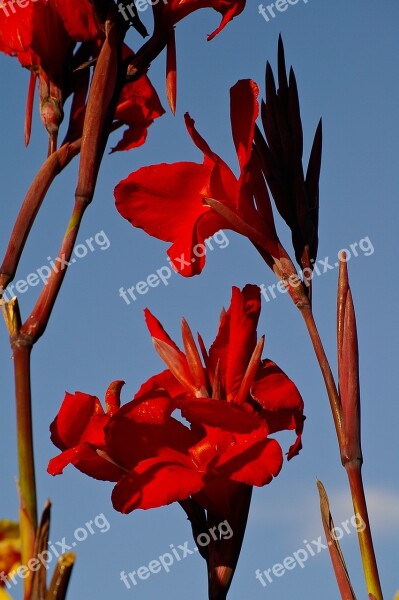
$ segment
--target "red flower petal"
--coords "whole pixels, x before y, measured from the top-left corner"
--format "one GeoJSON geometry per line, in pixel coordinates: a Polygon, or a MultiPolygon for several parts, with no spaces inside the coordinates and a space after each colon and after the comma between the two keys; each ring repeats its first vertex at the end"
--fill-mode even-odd
{"type": "Polygon", "coordinates": [[[105,397],[105,404],[108,415],[112,415],[119,410],[121,403],[120,395],[123,385],[124,387],[125,382],[121,380],[114,381],[108,386],[105,397]]]}
{"type": "MultiPolygon", "coordinates": [[[[260,427],[262,423],[256,412],[249,412],[239,405],[219,400],[209,399],[197,399],[189,400],[182,400],[181,407],[182,416],[191,423],[200,424],[218,428],[232,432],[250,432],[260,427]]],[[[267,432],[265,428],[265,436],[267,432]]]]}
{"type": "Polygon", "coordinates": [[[153,7],[156,32],[162,32],[166,29],[172,28],[178,22],[193,12],[200,9],[207,8],[212,8],[223,15],[222,21],[217,29],[211,34],[207,36],[208,41],[212,39],[236,16],[242,12],[245,6],[245,0],[169,0],[165,5],[161,3],[154,3],[153,7]]]}
{"type": "Polygon", "coordinates": [[[79,0],[79,2],[62,0],[52,0],[61,16],[66,29],[71,37],[77,41],[89,41],[97,39],[104,35],[96,18],[94,8],[92,4],[89,0],[79,0]]]}
{"type": "Polygon", "coordinates": [[[147,307],[144,311],[145,318],[147,326],[152,338],[155,338],[167,344],[173,348],[178,354],[181,358],[185,357],[182,351],[178,347],[175,343],[170,337],[160,322],[151,312],[147,307]]]}
{"type": "Polygon", "coordinates": [[[220,229],[223,224],[217,215],[203,204],[202,199],[206,194],[210,173],[209,167],[195,163],[177,163],[172,165],[163,164],[144,168],[132,173],[115,188],[116,206],[121,215],[133,225],[142,229],[161,240],[173,242],[168,252],[176,270],[187,277],[201,272],[206,259],[198,254],[203,254],[203,248],[196,248],[197,244],[203,244],[205,239],[220,229]]]}
{"type": "Polygon", "coordinates": [[[288,451],[287,456],[289,460],[299,453],[302,447],[301,438],[305,418],[303,414],[303,408],[304,404],[301,396],[295,385],[281,369],[276,364],[269,360],[264,360],[261,368],[258,372],[257,377],[251,389],[251,394],[255,401],[259,403],[263,408],[262,415],[266,420],[270,433],[285,430],[295,430],[297,434],[296,442],[291,446],[288,451]]]}
{"type": "Polygon", "coordinates": [[[214,369],[219,360],[221,372],[225,374],[226,397],[233,400],[239,388],[256,344],[256,331],[261,305],[259,287],[252,285],[246,285],[242,292],[238,288],[233,287],[231,304],[220,325],[217,336],[210,349],[209,356],[214,369]]]}
{"type": "Polygon", "coordinates": [[[50,427],[51,435],[51,439],[56,446],[63,450],[78,445],[86,435],[89,427],[91,430],[91,422],[93,417],[104,415],[104,411],[98,398],[81,392],[77,392],[74,394],[66,394],[58,414],[50,427]]]}
{"type": "Polygon", "coordinates": [[[245,8],[246,0],[231,0],[226,2],[225,0],[215,0],[217,1],[212,3],[212,7],[223,15],[222,21],[217,29],[212,33],[207,36],[208,41],[212,40],[217,34],[221,32],[224,27],[236,16],[242,12],[245,8]]]}
{"type": "MultiPolygon", "coordinates": [[[[115,114],[115,120],[120,121],[129,127],[124,133],[122,140],[112,149],[112,152],[130,149],[142,145],[145,141],[147,137],[147,130],[154,121],[165,113],[155,89],[152,85],[148,77],[144,75],[136,81],[126,84],[123,88],[119,99],[115,114]]],[[[129,48],[124,54],[127,55],[132,53],[129,48]]]]}
{"type": "Polygon", "coordinates": [[[69,449],[63,452],[59,455],[50,460],[47,469],[48,473],[55,476],[63,473],[64,468],[69,464],[74,465],[77,469],[95,479],[107,481],[118,481],[125,473],[125,471],[97,454],[96,449],[87,444],[83,444],[74,448],[69,449]]]}
{"type": "Polygon", "coordinates": [[[250,438],[246,443],[244,442],[238,443],[220,456],[214,467],[218,475],[222,477],[227,477],[232,480],[260,487],[270,483],[273,477],[277,476],[281,469],[283,462],[283,455],[280,445],[274,440],[270,439],[266,439],[253,443],[250,438]]]}
{"type": "Polygon", "coordinates": [[[185,389],[176,379],[168,369],[150,378],[143,384],[135,395],[135,399],[141,398],[145,394],[148,392],[155,392],[159,390],[163,390],[167,391],[171,398],[175,398],[182,394],[186,393],[185,389]]]}
{"type": "Polygon", "coordinates": [[[265,410],[273,412],[281,410],[302,410],[304,405],[302,398],[296,386],[292,381],[275,363],[268,359],[264,360],[251,389],[251,395],[265,410]]]}
{"type": "Polygon", "coordinates": [[[136,398],[122,407],[116,414],[115,419],[127,419],[136,423],[144,423],[150,425],[163,425],[168,421],[174,409],[174,403],[167,392],[158,389],[155,393],[152,391],[147,393],[139,398],[136,398]]]}
{"type": "Polygon", "coordinates": [[[114,508],[123,513],[128,513],[139,508],[144,510],[170,504],[176,501],[182,500],[199,491],[203,485],[203,476],[195,470],[188,468],[184,465],[161,459],[153,458],[142,462],[130,473],[124,476],[115,487],[112,494],[112,500],[114,508]]]}
{"type": "MultiPolygon", "coordinates": [[[[108,451],[118,464],[123,464],[128,470],[136,467],[139,462],[150,458],[162,456],[168,458],[177,455],[181,457],[181,463],[185,460],[189,461],[188,449],[198,441],[195,435],[183,424],[173,418],[169,418],[158,424],[150,424],[142,420],[142,415],[137,413],[137,402],[133,401],[122,408],[120,412],[112,418],[106,429],[106,443],[108,451]]],[[[155,397],[153,401],[159,409],[163,400],[155,397]]],[[[164,412],[159,418],[167,417],[164,412]]]]}
{"type": "MultiPolygon", "coordinates": [[[[236,178],[231,170],[228,166],[210,147],[195,127],[195,122],[187,112],[184,117],[187,130],[194,143],[204,155],[204,165],[212,168],[209,181],[209,186],[204,197],[207,196],[230,204],[232,209],[237,204],[238,198],[238,183],[236,178]]],[[[225,222],[219,216],[220,228],[230,228],[229,223],[225,222]]]]}
{"type": "Polygon", "coordinates": [[[231,122],[233,137],[236,150],[241,170],[242,171],[248,166],[251,156],[254,137],[255,123],[259,113],[259,108],[258,99],[259,89],[256,83],[251,80],[240,80],[230,89],[230,100],[231,122]]]}
{"type": "Polygon", "coordinates": [[[31,1],[24,9],[18,5],[10,7],[6,3],[2,3],[0,14],[0,51],[10,54],[28,51],[31,45],[33,34],[33,25],[32,16],[34,5],[31,1]]]}
{"type": "Polygon", "coordinates": [[[52,82],[57,84],[57,86],[62,87],[66,60],[71,57],[74,43],[66,30],[62,19],[53,1],[44,3],[38,2],[34,5],[33,16],[33,36],[31,44],[31,50],[35,52],[39,57],[41,66],[52,82]]]}

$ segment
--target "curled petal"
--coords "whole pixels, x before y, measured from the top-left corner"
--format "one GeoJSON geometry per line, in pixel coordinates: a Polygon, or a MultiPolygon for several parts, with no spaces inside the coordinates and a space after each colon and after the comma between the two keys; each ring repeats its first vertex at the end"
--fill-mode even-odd
{"type": "Polygon", "coordinates": [[[276,364],[269,360],[264,360],[251,390],[251,394],[254,399],[263,409],[261,414],[266,420],[270,433],[285,430],[295,430],[297,436],[296,440],[289,449],[287,455],[288,461],[298,454],[302,447],[301,439],[303,428],[305,418],[303,414],[303,400],[296,386],[280,368],[276,364]]]}
{"type": "Polygon", "coordinates": [[[74,394],[66,394],[59,412],[56,418],[50,426],[51,435],[51,439],[56,446],[63,450],[77,445],[86,435],[93,417],[104,415],[104,411],[98,398],[81,392],[77,392],[74,394]]]}
{"type": "Polygon", "coordinates": [[[125,474],[125,470],[119,467],[113,463],[99,456],[95,447],[86,443],[67,450],[50,460],[47,469],[48,473],[54,476],[62,474],[65,467],[70,464],[74,465],[77,469],[95,479],[107,481],[117,481],[125,474]]]}
{"type": "Polygon", "coordinates": [[[121,380],[116,380],[110,384],[106,392],[105,399],[105,404],[107,413],[111,415],[119,409],[121,404],[120,394],[123,386],[125,385],[125,382],[121,380]]]}

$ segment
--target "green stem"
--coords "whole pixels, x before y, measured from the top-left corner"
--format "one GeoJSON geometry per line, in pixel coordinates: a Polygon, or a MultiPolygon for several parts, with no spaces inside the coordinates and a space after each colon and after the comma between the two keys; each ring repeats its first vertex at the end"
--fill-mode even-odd
{"type": "Polygon", "coordinates": [[[373,594],[376,600],[383,600],[383,597],[373,543],[364,489],[361,471],[361,462],[357,461],[355,462],[347,463],[345,467],[348,477],[352,496],[354,511],[357,518],[360,522],[357,529],[360,549],[362,558],[363,568],[366,584],[368,594],[373,594]]]}
{"type": "MultiPolygon", "coordinates": [[[[14,364],[15,386],[17,430],[18,461],[19,471],[20,517],[21,563],[25,565],[34,556],[35,534],[37,523],[37,505],[35,471],[33,439],[32,422],[31,393],[30,358],[32,346],[32,341],[18,332],[10,330],[10,338],[14,364]]],[[[24,579],[24,600],[30,600],[31,596],[32,577],[31,575],[24,579]]],[[[16,303],[17,319],[19,321],[19,313],[18,306],[16,303]]]]}

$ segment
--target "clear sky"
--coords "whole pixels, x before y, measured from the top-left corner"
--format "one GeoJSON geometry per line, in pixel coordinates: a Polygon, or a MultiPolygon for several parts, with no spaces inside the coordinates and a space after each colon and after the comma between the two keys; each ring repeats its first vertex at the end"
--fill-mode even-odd
{"type": "MultiPolygon", "coordinates": [[[[384,594],[390,600],[399,586],[398,570],[399,498],[397,442],[398,406],[397,377],[398,335],[397,312],[398,133],[399,68],[398,5],[396,0],[353,2],[342,0],[301,0],[267,22],[259,13],[257,3],[249,1],[245,11],[210,44],[204,38],[218,23],[218,14],[203,10],[177,25],[178,69],[178,108],[175,118],[169,112],[151,128],[146,145],[137,150],[105,157],[94,202],[85,216],[78,243],[100,234],[94,251],[79,259],[69,271],[47,331],[33,352],[34,424],[40,506],[49,496],[54,504],[51,541],[72,540],[76,529],[103,513],[109,525],[76,546],[78,556],[68,598],[88,597],[151,600],[159,598],[202,600],[206,595],[206,566],[197,553],[129,589],[120,581],[120,572],[135,570],[192,538],[185,516],[179,505],[124,516],[114,512],[110,500],[112,484],[96,482],[70,467],[61,478],[46,474],[47,461],[58,452],[49,439],[48,427],[58,410],[66,390],[78,390],[102,397],[113,379],[125,379],[124,401],[130,400],[142,382],[162,368],[144,324],[143,309],[148,305],[178,342],[181,315],[210,343],[215,335],[219,312],[229,302],[232,285],[276,283],[248,241],[228,231],[228,247],[210,252],[203,275],[187,281],[177,275],[128,305],[119,296],[120,287],[128,288],[166,264],[166,245],[131,227],[114,209],[113,187],[135,168],[152,163],[202,159],[183,128],[183,113],[188,110],[208,143],[236,170],[236,162],[228,117],[229,87],[242,78],[254,78],[263,89],[265,60],[276,66],[278,32],[283,34],[287,62],[295,68],[301,101],[306,155],[319,117],[323,116],[324,146],[322,170],[319,259],[335,263],[338,251],[358,242],[357,253],[348,263],[360,333],[364,474],[384,594]]],[[[255,578],[255,569],[269,569],[322,535],[315,478],[321,479],[329,492],[335,522],[338,526],[352,515],[345,475],[340,463],[325,391],[302,321],[287,296],[263,303],[259,334],[266,333],[266,355],[277,362],[297,384],[305,401],[307,418],[302,453],[288,464],[270,486],[255,491],[245,542],[230,595],[231,600],[310,598],[337,599],[338,592],[326,550],[263,587],[255,578]]],[[[22,198],[45,153],[45,136],[36,117],[31,147],[23,148],[23,123],[28,74],[11,58],[0,57],[1,79],[0,110],[2,123],[0,248],[4,249],[22,198]]],[[[55,257],[72,206],[76,177],[76,161],[50,192],[35,225],[16,278],[23,279],[55,257]]],[[[12,364],[4,326],[0,343],[1,418],[0,423],[2,482],[0,518],[17,518],[17,499],[13,476],[17,474],[12,364]]],[[[337,271],[333,269],[315,279],[314,310],[327,351],[335,367],[335,302],[337,271]]],[[[353,526],[343,537],[342,546],[358,597],[366,597],[353,526]]],[[[161,55],[151,67],[150,76],[165,106],[164,87],[165,56],[161,55]]],[[[26,317],[40,289],[32,287],[18,296],[26,317]]],[[[136,49],[137,37],[129,31],[128,42],[136,49]]],[[[289,240],[283,223],[277,222],[283,239],[289,240]]],[[[149,11],[141,13],[150,26],[149,11]]]]}

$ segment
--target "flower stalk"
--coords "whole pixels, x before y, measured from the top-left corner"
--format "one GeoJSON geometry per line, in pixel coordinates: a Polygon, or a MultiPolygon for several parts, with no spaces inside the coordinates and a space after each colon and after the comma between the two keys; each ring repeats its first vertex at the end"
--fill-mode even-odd
{"type": "MultiPolygon", "coordinates": [[[[21,317],[17,298],[13,298],[10,302],[2,304],[3,312],[10,338],[14,368],[17,430],[18,466],[19,473],[18,482],[20,501],[20,521],[21,555],[22,563],[26,564],[33,555],[34,551],[35,535],[37,524],[37,504],[32,422],[31,393],[30,360],[32,345],[32,340],[21,333],[21,317]]],[[[24,578],[24,599],[29,600],[32,581],[32,577],[24,578]]]]}
{"type": "Polygon", "coordinates": [[[324,380],[334,420],[342,462],[347,474],[355,513],[365,525],[362,531],[358,530],[359,545],[368,595],[372,594],[376,600],[383,600],[373,543],[361,471],[363,460],[361,448],[360,390],[359,377],[359,363],[356,321],[352,297],[349,284],[346,256],[344,252],[340,254],[337,307],[337,337],[339,393],[336,386],[333,375],[310,308],[301,311],[307,327],[324,380]]]}
{"type": "Polygon", "coordinates": [[[355,312],[349,282],[346,255],[343,251],[340,256],[337,309],[337,336],[339,389],[342,414],[342,434],[340,446],[341,460],[347,474],[351,491],[355,514],[359,516],[366,527],[358,530],[359,543],[368,595],[372,594],[376,600],[383,599],[374,549],[361,471],[363,462],[361,446],[360,391],[359,374],[359,355],[355,312]]]}

